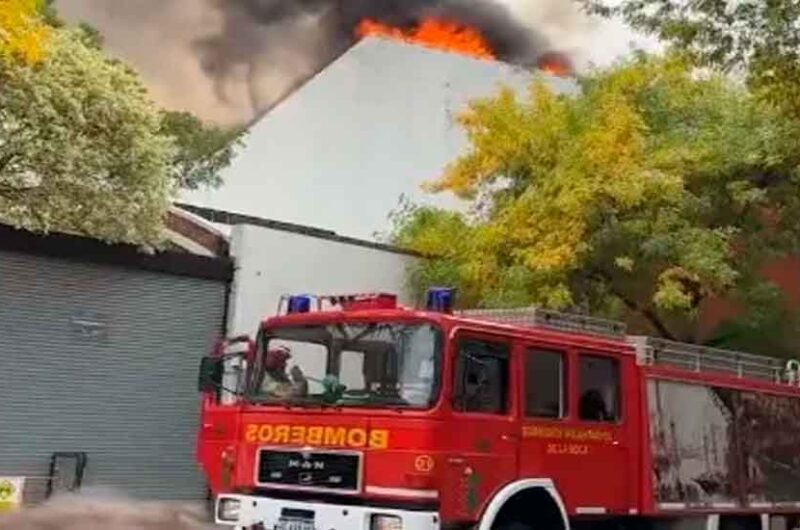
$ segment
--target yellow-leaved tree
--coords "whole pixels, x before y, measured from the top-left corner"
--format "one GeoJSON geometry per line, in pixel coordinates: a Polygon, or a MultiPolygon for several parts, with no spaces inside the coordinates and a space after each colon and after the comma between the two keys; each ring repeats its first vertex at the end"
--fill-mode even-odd
{"type": "Polygon", "coordinates": [[[42,21],[40,14],[43,4],[41,0],[0,0],[0,59],[7,60],[20,60],[28,64],[36,64],[42,60],[50,30],[48,26],[42,21]]]}
{"type": "Polygon", "coordinates": [[[559,96],[537,81],[524,99],[507,90],[492,98],[473,102],[460,119],[471,146],[431,187],[436,191],[450,191],[471,203],[470,215],[411,205],[395,215],[394,243],[439,258],[418,263],[411,272],[412,285],[420,290],[435,283],[459,286],[461,304],[473,306],[542,306],[628,319],[640,331],[680,340],[698,340],[696,323],[704,303],[719,296],[734,300],[744,309],[744,327],[761,326],[760,348],[771,344],[774,353],[783,352],[777,324],[793,317],[777,289],[760,278],[759,269],[771,257],[800,251],[800,127],[795,119],[719,75],[698,76],[682,59],[641,57],[582,78],[578,94],[559,96]]]}

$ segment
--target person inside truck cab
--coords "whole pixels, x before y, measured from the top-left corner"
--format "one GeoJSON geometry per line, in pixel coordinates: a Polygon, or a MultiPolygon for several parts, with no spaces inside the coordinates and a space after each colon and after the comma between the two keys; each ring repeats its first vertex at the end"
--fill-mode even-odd
{"type": "Polygon", "coordinates": [[[594,389],[590,389],[581,396],[579,407],[581,419],[589,421],[608,421],[612,419],[607,408],[605,400],[598,390],[594,389]]]}
{"type": "Polygon", "coordinates": [[[281,346],[267,351],[265,358],[265,373],[262,388],[264,393],[272,397],[302,397],[308,395],[308,381],[299,366],[293,366],[287,375],[287,364],[292,352],[287,347],[281,346]]]}

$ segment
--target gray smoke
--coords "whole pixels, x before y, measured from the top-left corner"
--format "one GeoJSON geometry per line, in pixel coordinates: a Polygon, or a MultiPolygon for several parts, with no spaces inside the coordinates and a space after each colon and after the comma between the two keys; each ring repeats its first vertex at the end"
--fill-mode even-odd
{"type": "MultiPolygon", "coordinates": [[[[361,19],[370,18],[396,26],[412,27],[425,17],[435,16],[479,28],[500,60],[522,65],[533,65],[539,54],[549,50],[546,39],[510,13],[507,7],[496,0],[139,0],[127,2],[116,0],[57,0],[57,6],[70,21],[87,21],[103,32],[109,51],[139,68],[158,102],[171,108],[187,109],[217,123],[239,123],[250,120],[272,105],[293,88],[325,66],[355,42],[354,31],[361,19]]],[[[515,0],[539,12],[568,0],[515,0]]],[[[565,16],[564,27],[572,24],[565,16]]]]}
{"type": "Polygon", "coordinates": [[[443,18],[479,29],[499,59],[516,64],[534,65],[538,53],[545,51],[544,39],[515,20],[506,7],[489,0],[211,0],[214,7],[222,14],[223,24],[220,33],[199,40],[196,44],[204,70],[215,80],[218,96],[224,97],[224,87],[244,69],[252,105],[256,110],[265,104],[258,85],[259,67],[264,61],[263,54],[288,53],[301,60],[303,71],[318,70],[354,43],[357,25],[366,17],[398,27],[413,27],[426,17],[443,18]],[[286,32],[287,28],[296,28],[299,20],[313,20],[317,25],[316,47],[309,49],[307,36],[296,30],[286,32]],[[274,39],[276,33],[284,38],[274,39]]]}

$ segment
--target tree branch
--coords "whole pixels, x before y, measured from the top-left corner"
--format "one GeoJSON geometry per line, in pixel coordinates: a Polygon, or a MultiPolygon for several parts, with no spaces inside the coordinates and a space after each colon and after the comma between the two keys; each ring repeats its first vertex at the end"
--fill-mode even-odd
{"type": "Polygon", "coordinates": [[[640,314],[657,330],[662,337],[671,340],[676,341],[678,340],[659,318],[652,309],[640,307],[637,303],[623,294],[612,286],[609,287],[612,293],[616,296],[630,309],[640,314]]]}
{"type": "Polygon", "coordinates": [[[604,281],[613,295],[620,299],[630,310],[643,316],[658,332],[664,338],[669,340],[678,341],[677,337],[671,332],[652,309],[647,307],[643,307],[633,299],[628,296],[614,286],[611,275],[601,270],[594,268],[589,275],[604,281]]]}
{"type": "Polygon", "coordinates": [[[13,153],[9,153],[2,157],[0,157],[0,172],[2,172],[14,159],[17,155],[18,154],[11,152],[13,153]]]}

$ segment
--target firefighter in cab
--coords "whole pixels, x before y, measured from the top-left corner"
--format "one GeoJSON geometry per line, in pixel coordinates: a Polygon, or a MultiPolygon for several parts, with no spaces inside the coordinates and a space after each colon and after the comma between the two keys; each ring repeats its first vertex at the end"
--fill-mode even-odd
{"type": "Polygon", "coordinates": [[[303,397],[308,395],[308,382],[302,370],[295,364],[287,375],[287,364],[292,352],[286,346],[279,346],[267,352],[265,360],[265,372],[262,389],[266,395],[279,398],[303,397]]]}

